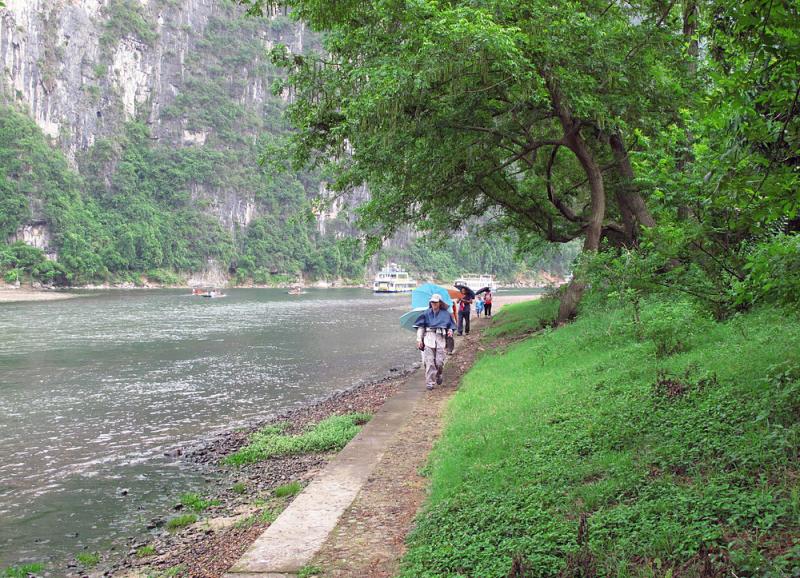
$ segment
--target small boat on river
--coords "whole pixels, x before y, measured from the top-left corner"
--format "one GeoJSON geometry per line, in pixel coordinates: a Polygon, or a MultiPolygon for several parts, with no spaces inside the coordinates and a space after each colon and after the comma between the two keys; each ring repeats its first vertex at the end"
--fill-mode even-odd
{"type": "Polygon", "coordinates": [[[220,290],[214,289],[207,289],[205,290],[197,288],[192,289],[192,296],[198,296],[208,298],[217,298],[226,297],[226,294],[220,290]]]}

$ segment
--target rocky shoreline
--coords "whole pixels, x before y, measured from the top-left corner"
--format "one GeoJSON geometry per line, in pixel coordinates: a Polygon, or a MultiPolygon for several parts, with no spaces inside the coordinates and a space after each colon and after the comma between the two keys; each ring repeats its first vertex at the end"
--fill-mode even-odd
{"type": "Polygon", "coordinates": [[[205,441],[170,451],[168,455],[200,469],[210,483],[203,499],[214,504],[198,515],[199,520],[188,527],[175,531],[166,528],[169,519],[187,512],[184,504],[175,504],[173,510],[151,520],[148,525],[151,535],[132,537],[104,556],[101,564],[91,573],[73,563],[68,570],[68,576],[113,576],[129,578],[143,578],[157,572],[182,572],[174,575],[208,578],[221,576],[269,524],[272,518],[290,502],[293,497],[276,498],[272,492],[275,488],[294,482],[306,486],[335,453],[286,456],[240,467],[222,465],[222,459],[246,444],[250,435],[265,426],[280,422],[289,423],[287,433],[299,433],[308,426],[332,415],[360,412],[373,413],[396,392],[403,382],[419,365],[406,369],[395,368],[388,376],[333,393],[324,398],[237,429],[213,435],[205,441]]]}

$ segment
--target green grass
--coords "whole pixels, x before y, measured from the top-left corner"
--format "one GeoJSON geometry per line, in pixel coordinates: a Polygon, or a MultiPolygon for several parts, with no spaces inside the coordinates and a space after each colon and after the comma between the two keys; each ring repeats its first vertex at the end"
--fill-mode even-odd
{"type": "Polygon", "coordinates": [[[483,330],[482,337],[490,343],[498,339],[506,337],[514,337],[538,331],[548,326],[556,316],[558,309],[558,301],[542,298],[503,307],[493,318],[494,322],[483,330]]]}
{"type": "Polygon", "coordinates": [[[87,568],[91,568],[97,565],[100,561],[100,557],[98,553],[90,552],[86,552],[84,553],[80,553],[75,556],[75,559],[82,565],[87,568]]]}
{"type": "Polygon", "coordinates": [[[178,565],[169,568],[163,571],[152,574],[147,574],[147,578],[175,578],[181,576],[185,576],[186,568],[184,565],[178,565]]]}
{"type": "Polygon", "coordinates": [[[32,563],[19,566],[13,566],[5,568],[0,575],[4,578],[27,578],[29,574],[41,574],[44,570],[44,565],[40,563],[32,563]]]}
{"type": "Polygon", "coordinates": [[[168,530],[176,530],[190,525],[194,523],[198,520],[198,516],[194,514],[185,514],[171,518],[167,521],[166,526],[168,530]]]}
{"type": "Polygon", "coordinates": [[[155,548],[152,544],[139,547],[136,551],[136,557],[142,558],[154,555],[156,553],[155,548]]]}
{"type": "Polygon", "coordinates": [[[181,496],[180,501],[182,505],[193,511],[199,513],[212,506],[220,505],[220,500],[208,500],[202,499],[197,493],[186,493],[181,496]]]}
{"type": "MultiPolygon", "coordinates": [[[[431,496],[410,537],[402,576],[507,576],[515,563],[523,576],[697,576],[706,563],[724,575],[779,577],[800,575],[800,474],[797,467],[800,414],[800,317],[795,310],[762,309],[719,324],[700,318],[681,329],[681,352],[666,356],[658,347],[659,336],[637,341],[627,310],[586,308],[573,324],[520,341],[502,354],[486,354],[473,366],[449,405],[445,431],[430,460],[431,496]]],[[[523,319],[554,304],[528,303],[505,308],[496,322],[514,326],[493,328],[495,336],[525,332],[539,322],[523,319]]],[[[643,313],[669,309],[671,303],[645,302],[643,313]]]]}
{"type": "Polygon", "coordinates": [[[293,496],[299,493],[302,489],[302,485],[297,480],[292,482],[278,487],[273,490],[274,496],[279,498],[284,497],[293,496]]]}
{"type": "Polygon", "coordinates": [[[266,523],[270,524],[274,522],[280,514],[284,508],[283,506],[279,505],[278,506],[265,508],[261,512],[242,518],[235,523],[235,528],[247,528],[252,526],[257,523],[266,523]]]}
{"type": "Polygon", "coordinates": [[[241,482],[236,482],[232,487],[232,491],[237,494],[242,494],[246,493],[247,489],[247,485],[241,482]]]}
{"type": "Polygon", "coordinates": [[[320,567],[316,566],[309,565],[301,568],[298,572],[298,578],[310,578],[314,576],[321,576],[324,572],[320,567]]]}
{"type": "Polygon", "coordinates": [[[358,432],[361,426],[371,418],[370,414],[353,413],[344,415],[335,415],[325,419],[311,427],[306,431],[297,435],[287,435],[283,433],[285,426],[270,426],[252,435],[249,444],[226,458],[225,463],[233,465],[239,465],[256,462],[276,456],[341,450],[358,432]]]}

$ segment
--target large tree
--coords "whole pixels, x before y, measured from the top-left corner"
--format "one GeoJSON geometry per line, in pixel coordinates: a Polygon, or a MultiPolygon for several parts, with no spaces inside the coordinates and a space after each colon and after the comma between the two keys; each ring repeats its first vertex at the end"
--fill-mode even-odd
{"type": "MultiPolygon", "coordinates": [[[[680,13],[658,3],[566,2],[491,0],[480,2],[393,1],[373,3],[300,0],[289,3],[297,16],[325,33],[326,55],[277,54],[277,60],[291,71],[286,83],[296,98],[290,114],[299,131],[296,142],[300,160],[335,165],[337,191],[368,183],[372,199],[360,208],[361,224],[374,240],[381,241],[409,222],[421,230],[445,232],[479,216],[494,215],[524,238],[534,236],[557,243],[583,237],[585,252],[598,251],[604,237],[613,245],[636,245],[641,224],[650,228],[655,222],[637,185],[626,142],[638,135],[651,134],[676,121],[688,79],[683,62],[680,13]]],[[[576,277],[562,300],[561,319],[573,315],[585,283],[576,277]]]]}

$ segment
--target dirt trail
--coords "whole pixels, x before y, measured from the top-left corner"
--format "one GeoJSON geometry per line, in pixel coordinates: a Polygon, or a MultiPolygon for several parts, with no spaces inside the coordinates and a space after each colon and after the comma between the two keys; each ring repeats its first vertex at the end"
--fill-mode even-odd
{"type": "MultiPolygon", "coordinates": [[[[444,385],[426,394],[426,400],[419,404],[406,425],[398,434],[367,483],[343,516],[312,564],[323,570],[325,577],[388,577],[396,575],[405,549],[405,539],[413,525],[416,514],[426,498],[428,482],[420,473],[427,463],[428,455],[442,431],[444,410],[448,401],[460,384],[461,378],[475,361],[480,332],[493,321],[484,317],[473,320],[471,334],[460,338],[457,350],[448,360],[443,373],[444,385]]],[[[495,312],[504,304],[528,300],[531,296],[494,297],[495,312]]]]}

